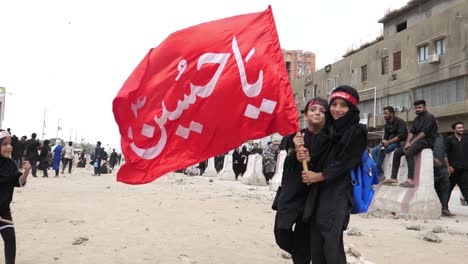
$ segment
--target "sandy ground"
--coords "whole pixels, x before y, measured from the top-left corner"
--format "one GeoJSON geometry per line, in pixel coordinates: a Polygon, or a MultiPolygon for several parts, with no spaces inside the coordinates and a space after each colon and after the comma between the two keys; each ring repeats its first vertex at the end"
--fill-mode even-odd
{"type": "MultiPolygon", "coordinates": [[[[75,169],[74,173],[56,178],[31,178],[26,188],[17,190],[12,207],[17,233],[17,264],[28,264],[123,263],[127,264],[188,263],[192,264],[225,263],[293,263],[281,257],[282,251],[276,246],[272,232],[274,213],[270,208],[274,194],[265,187],[246,186],[239,182],[227,182],[208,177],[188,177],[178,174],[170,174],[150,184],[139,186],[131,186],[117,183],[114,174],[92,177],[91,169],[75,169]],[[73,245],[74,240],[81,237],[89,239],[79,245],[73,245]]],[[[392,219],[388,217],[373,217],[353,216],[350,226],[362,232],[361,236],[345,236],[346,244],[352,244],[369,260],[376,263],[464,263],[468,257],[468,207],[457,206],[453,198],[453,211],[458,214],[456,218],[425,221],[419,220],[392,219]],[[420,236],[436,226],[442,226],[445,232],[440,235],[442,243],[432,243],[421,240],[420,236]],[[419,231],[406,231],[406,225],[420,224],[423,229],[419,231]]]]}

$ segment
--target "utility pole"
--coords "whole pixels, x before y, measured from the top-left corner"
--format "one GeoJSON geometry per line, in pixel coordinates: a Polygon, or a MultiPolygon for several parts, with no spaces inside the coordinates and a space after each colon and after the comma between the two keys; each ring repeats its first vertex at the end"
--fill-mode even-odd
{"type": "Polygon", "coordinates": [[[46,119],[46,109],[44,106],[44,110],[43,123],[42,134],[42,138],[40,139],[44,140],[45,135],[46,119]]]}
{"type": "Polygon", "coordinates": [[[59,137],[59,130],[61,130],[60,125],[60,119],[58,119],[57,124],[56,139],[60,138],[59,137]]]}

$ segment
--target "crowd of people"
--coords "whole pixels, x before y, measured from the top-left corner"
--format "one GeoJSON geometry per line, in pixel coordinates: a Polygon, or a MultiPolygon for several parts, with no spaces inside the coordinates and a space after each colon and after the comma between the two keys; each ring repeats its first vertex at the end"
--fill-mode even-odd
{"type": "MultiPolygon", "coordinates": [[[[10,209],[10,205],[13,197],[14,188],[24,186],[30,173],[33,177],[37,177],[37,170],[42,171],[44,177],[48,177],[48,171],[51,167],[55,173],[55,177],[59,177],[60,173],[64,175],[66,168],[71,175],[73,166],[75,160],[78,158],[77,167],[85,167],[87,158],[84,151],[75,152],[71,141],[62,146],[62,140],[56,139],[51,145],[51,141],[47,139],[41,142],[37,139],[37,135],[33,133],[30,139],[23,135],[20,140],[16,135],[11,136],[11,132],[9,128],[7,131],[0,129],[0,232],[4,242],[5,264],[14,264],[16,255],[16,246],[15,229],[10,209]]],[[[102,173],[110,173],[114,168],[122,162],[122,155],[117,153],[114,148],[109,157],[106,152],[101,146],[101,142],[97,142],[96,148],[91,155],[91,163],[94,168],[94,175],[99,175],[102,173]]]]}
{"type": "Polygon", "coordinates": [[[422,100],[416,100],[414,104],[416,116],[410,129],[408,130],[405,122],[396,116],[394,108],[390,106],[384,108],[384,118],[386,121],[383,140],[380,145],[372,149],[372,154],[373,158],[376,163],[379,175],[382,180],[384,185],[395,186],[406,188],[411,188],[415,187],[414,173],[415,169],[415,156],[419,154],[423,149],[433,149],[434,180],[434,185],[442,207],[442,216],[455,216],[450,212],[448,204],[452,191],[457,184],[460,189],[462,197],[468,197],[468,159],[464,158],[468,153],[468,141],[464,135],[464,123],[461,121],[454,122],[452,126],[453,134],[447,138],[438,133],[438,122],[434,116],[427,111],[426,101],[422,100]],[[382,165],[386,155],[394,151],[392,165],[389,179],[384,179],[384,172],[382,165]],[[397,176],[400,169],[400,160],[404,156],[407,163],[408,173],[406,181],[398,184],[397,176]]]}

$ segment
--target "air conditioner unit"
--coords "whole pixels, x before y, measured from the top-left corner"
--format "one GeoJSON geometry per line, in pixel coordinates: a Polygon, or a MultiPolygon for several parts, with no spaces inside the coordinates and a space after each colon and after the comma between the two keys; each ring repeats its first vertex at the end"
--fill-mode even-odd
{"type": "Polygon", "coordinates": [[[404,111],[404,107],[402,106],[394,106],[395,112],[399,113],[400,112],[404,111]]]}
{"type": "Polygon", "coordinates": [[[436,64],[440,63],[440,56],[437,54],[433,54],[429,56],[428,59],[428,63],[431,64],[436,64]]]}

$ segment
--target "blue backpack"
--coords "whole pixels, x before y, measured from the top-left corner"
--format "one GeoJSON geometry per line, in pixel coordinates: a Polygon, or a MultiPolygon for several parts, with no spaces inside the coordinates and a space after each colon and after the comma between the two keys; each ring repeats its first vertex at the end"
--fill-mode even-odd
{"type": "Polygon", "coordinates": [[[356,214],[363,213],[367,212],[374,196],[374,192],[373,185],[377,185],[379,181],[376,165],[366,150],[361,156],[361,160],[357,167],[353,170],[351,170],[351,175],[353,187],[354,206],[352,210],[352,214],[356,214]]]}

